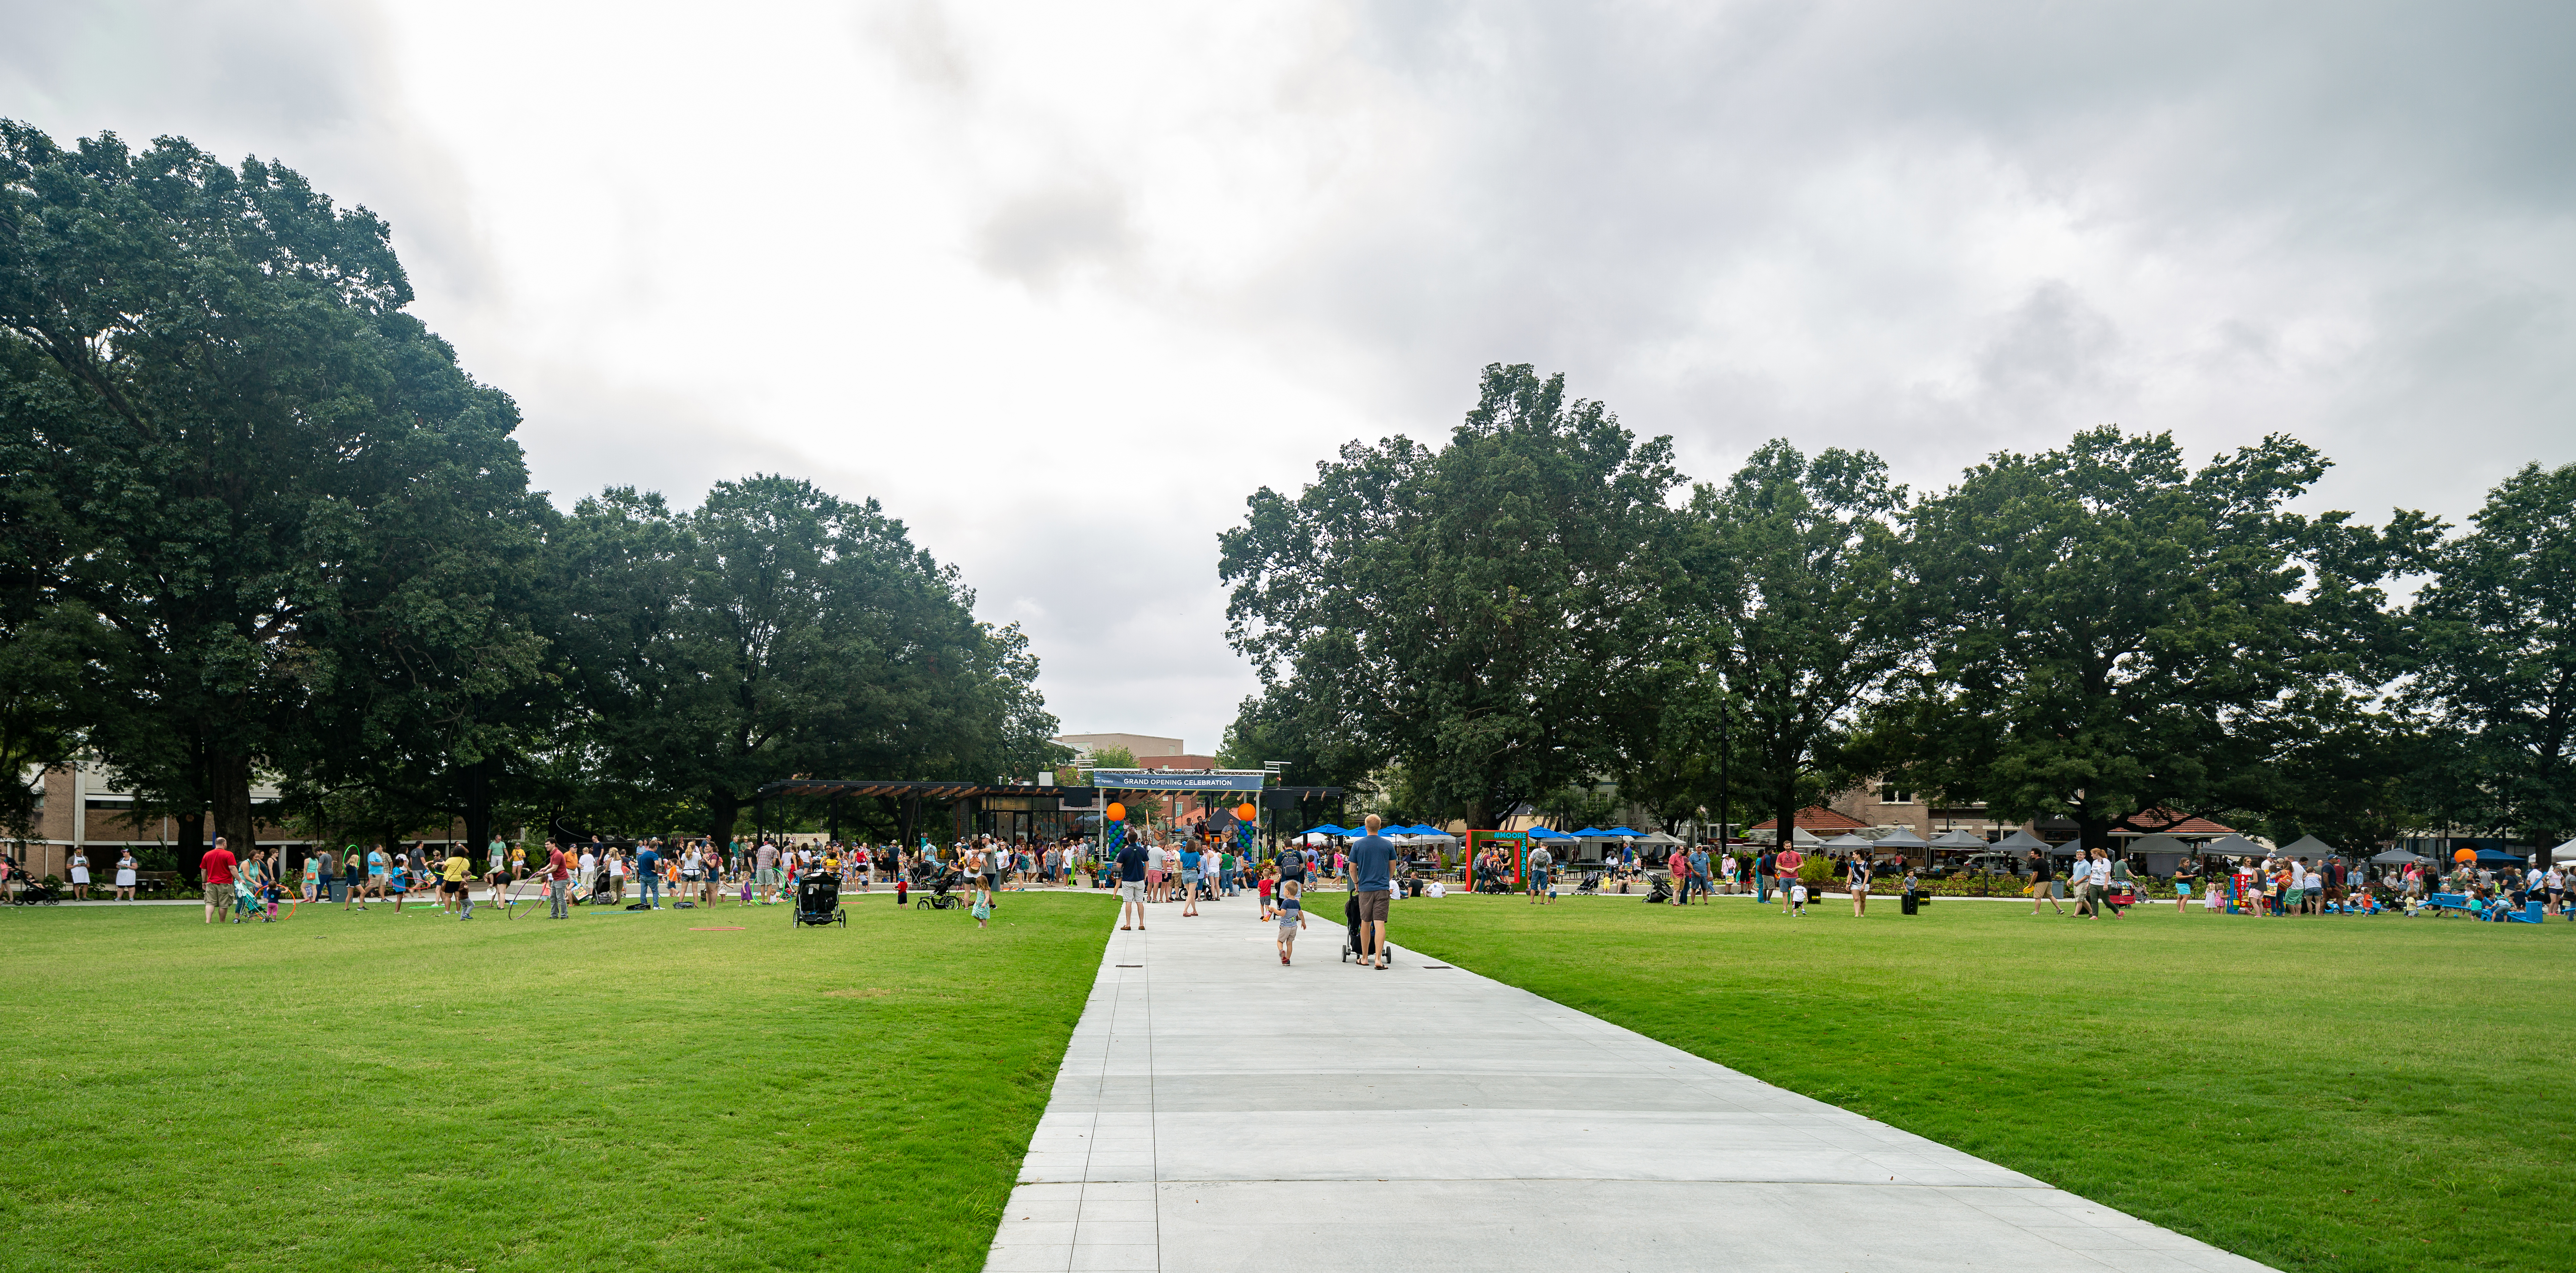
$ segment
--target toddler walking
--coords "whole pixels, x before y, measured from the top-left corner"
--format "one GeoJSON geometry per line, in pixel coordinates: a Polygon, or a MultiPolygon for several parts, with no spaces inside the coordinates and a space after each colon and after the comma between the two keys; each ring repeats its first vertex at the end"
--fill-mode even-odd
{"type": "Polygon", "coordinates": [[[1807,913],[1804,908],[1808,899],[1808,889],[1802,880],[1792,883],[1791,892],[1792,915],[1803,916],[1807,913]]]}
{"type": "Polygon", "coordinates": [[[1283,880],[1280,884],[1277,918],[1278,928],[1277,942],[1280,961],[1283,965],[1289,965],[1298,931],[1304,926],[1304,914],[1299,896],[1300,882],[1293,880],[1283,880]]]}

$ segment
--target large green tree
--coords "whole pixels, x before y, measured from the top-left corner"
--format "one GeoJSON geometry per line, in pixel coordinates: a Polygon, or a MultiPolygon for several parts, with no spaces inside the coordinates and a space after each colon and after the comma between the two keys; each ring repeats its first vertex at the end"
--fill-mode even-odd
{"type": "Polygon", "coordinates": [[[583,721],[563,746],[590,755],[611,788],[690,799],[703,807],[708,833],[724,840],[762,784],[800,774],[890,778],[977,778],[1029,773],[1055,756],[1054,725],[1034,687],[1037,666],[1016,626],[996,628],[974,620],[972,594],[873,501],[846,502],[795,479],[768,476],[717,484],[699,508],[682,514],[655,495],[616,489],[582,502],[552,535],[545,590],[583,721]]]}
{"type": "Polygon", "coordinates": [[[1486,367],[1478,403],[1442,448],[1393,437],[1372,446],[1351,442],[1294,499],[1264,487],[1249,498],[1245,524],[1221,534],[1221,577],[1231,584],[1229,639],[1259,670],[1268,703],[1296,705],[1239,726],[1264,727],[1275,721],[1312,735],[1318,775],[1400,763],[1425,798],[1484,826],[1522,801],[1620,765],[1651,736],[1662,644],[1669,638],[1662,592],[1670,574],[1673,516],[1664,499],[1677,483],[1666,437],[1640,443],[1601,403],[1568,398],[1562,376],[1541,377],[1528,365],[1486,367]]]}
{"type": "Polygon", "coordinates": [[[2544,849],[2576,830],[2576,464],[2550,469],[2530,464],[2496,487],[2471,521],[2474,528],[2438,549],[2438,576],[2420,592],[2412,609],[2416,639],[2409,652],[2410,697],[2436,718],[2464,773],[2477,777],[2452,785],[2483,799],[2454,797],[2437,810],[2460,821],[2514,831],[2544,849]]]}
{"type": "Polygon", "coordinates": [[[1672,695],[1658,770],[1678,791],[1661,798],[1669,806],[1682,796],[1725,816],[1716,787],[1722,767],[1730,786],[1741,784],[1752,807],[1777,819],[1785,837],[1798,809],[1845,772],[1847,750],[1864,707],[1920,650],[1918,618],[1906,603],[1909,580],[1896,519],[1904,498],[1875,454],[1828,449],[1810,458],[1782,440],[1758,449],[1724,486],[1698,486],[1691,501],[1688,533],[1681,540],[1688,570],[1677,590],[1688,640],[1675,648],[1677,680],[1686,688],[1672,695]],[[1731,764],[1720,766],[1719,747],[1731,747],[1731,764]]]}
{"type": "MultiPolygon", "coordinates": [[[[78,554],[37,563],[46,589],[98,616],[124,652],[114,688],[124,710],[100,712],[88,741],[154,806],[186,814],[211,808],[220,831],[249,840],[252,778],[310,754],[317,707],[362,677],[372,596],[415,608],[474,604],[482,577],[428,581],[390,576],[419,564],[396,546],[445,498],[488,512],[524,486],[507,398],[466,378],[448,348],[402,310],[412,295],[383,223],[363,208],[340,209],[289,169],[251,159],[232,169],[177,138],[136,153],[109,135],[66,150],[27,126],[0,120],[0,372],[12,477],[75,515],[89,538],[78,554]]],[[[483,685],[495,672],[451,637],[437,639],[461,660],[430,675],[449,691],[483,685]]],[[[524,668],[524,648],[506,640],[489,658],[524,668]]],[[[195,816],[180,817],[183,843],[198,835],[195,816]]]]}
{"type": "MultiPolygon", "coordinates": [[[[2323,772],[2316,749],[2373,704],[2372,649],[2393,641],[2379,581],[2421,552],[2435,530],[2427,518],[2401,512],[2384,532],[2355,524],[2342,512],[2306,518],[2285,507],[2326,471],[2326,460],[2306,445],[2276,435],[2191,471],[2169,435],[2129,435],[2109,426],[2080,433],[2065,448],[2037,455],[1999,454],[1913,511],[1917,595],[1938,635],[1929,669],[1891,719],[1914,786],[1959,800],[1983,800],[2002,818],[2067,817],[2089,845],[2103,845],[2112,829],[2160,830],[2169,815],[2259,816],[2297,801],[2290,775],[2323,772]]],[[[2366,785],[2374,775],[2345,771],[2344,779],[2366,785]]]]}

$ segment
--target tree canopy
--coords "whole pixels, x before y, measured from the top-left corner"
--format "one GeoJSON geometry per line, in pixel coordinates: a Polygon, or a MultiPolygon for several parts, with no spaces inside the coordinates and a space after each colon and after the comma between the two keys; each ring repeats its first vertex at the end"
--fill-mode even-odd
{"type": "Polygon", "coordinates": [[[2517,830],[2536,844],[2576,831],[2576,683],[2576,464],[2548,470],[2532,463],[2499,485],[2471,521],[2474,529],[2437,549],[2438,575],[2421,590],[2412,609],[2414,639],[2405,648],[2408,699],[2431,715],[2452,745],[2451,779],[2433,811],[2480,827],[2517,830]]]}
{"type": "MultiPolygon", "coordinates": [[[[564,516],[528,487],[513,401],[463,370],[454,349],[403,310],[413,297],[385,224],[364,208],[341,208],[288,168],[253,158],[231,167],[175,137],[137,152],[108,134],[65,148],[26,125],[0,120],[0,589],[0,757],[14,772],[93,754],[122,776],[146,808],[176,813],[185,855],[209,810],[219,833],[250,842],[253,782],[273,779],[304,818],[389,837],[459,816],[479,842],[501,814],[697,809],[720,835],[760,783],[811,769],[942,778],[1029,772],[1054,750],[1024,634],[975,621],[972,594],[871,500],[852,504],[782,476],[718,484],[696,511],[675,513],[658,497],[611,489],[564,516]]],[[[25,825],[32,793],[13,783],[0,822],[25,825]]]]}
{"type": "Polygon", "coordinates": [[[2298,441],[2273,436],[2191,472],[2169,435],[2128,435],[2110,427],[2081,432],[2066,448],[2037,455],[1999,454],[1913,510],[1913,554],[1921,585],[1915,596],[1940,636],[1912,697],[1891,714],[1909,738],[1893,750],[1915,786],[1986,804],[2007,819],[2066,817],[2096,846],[2111,829],[2161,830],[2177,817],[2268,810],[2299,797],[2282,786],[2283,767],[2371,690],[2363,659],[2382,600],[2375,587],[2425,534],[2424,520],[2404,515],[2384,535],[2352,524],[2347,514],[2296,515],[2284,507],[2325,472],[2325,459],[2298,441]]]}
{"type": "MultiPolygon", "coordinates": [[[[1904,490],[1888,483],[1883,461],[1869,453],[1829,449],[1809,458],[1781,440],[1761,447],[1724,487],[1699,486],[1690,504],[1687,569],[1688,689],[1673,700],[1697,709],[1669,721],[1667,756],[1696,758],[1713,749],[1721,736],[1735,742],[1736,774],[1784,828],[1829,775],[1842,774],[1848,741],[1862,711],[1919,650],[1919,617],[1911,604],[1904,543],[1893,520],[1903,508],[1904,490]]],[[[1704,785],[1711,765],[1699,759],[1693,769],[1704,785]]]]}
{"type": "Polygon", "coordinates": [[[1221,577],[1232,586],[1229,638],[1252,661],[1291,728],[1314,735],[1331,768],[1400,763],[1429,799],[1480,824],[1644,746],[1657,716],[1646,672],[1660,660],[1674,518],[1664,499],[1677,483],[1667,438],[1639,443],[1600,403],[1567,397],[1562,376],[1541,377],[1528,365],[1486,367],[1477,405],[1439,449],[1401,437],[1346,445],[1294,499],[1265,488],[1250,496],[1244,524],[1221,535],[1221,577]]]}

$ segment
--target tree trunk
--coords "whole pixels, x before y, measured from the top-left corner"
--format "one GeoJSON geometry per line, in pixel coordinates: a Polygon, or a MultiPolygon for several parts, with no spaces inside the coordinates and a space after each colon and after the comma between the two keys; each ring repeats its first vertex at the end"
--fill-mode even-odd
{"type": "Polygon", "coordinates": [[[711,791],[709,797],[710,823],[709,832],[713,842],[720,852],[732,844],[732,834],[742,803],[728,790],[719,788],[711,791]]]}
{"type": "Polygon", "coordinates": [[[215,751],[206,758],[209,802],[213,811],[215,835],[229,841],[227,846],[238,860],[247,860],[257,852],[250,791],[251,763],[247,757],[215,751]]]}
{"type": "Polygon", "coordinates": [[[173,850],[176,857],[172,867],[186,876],[198,873],[203,854],[206,850],[205,812],[202,808],[191,811],[169,815],[173,825],[173,850]]]}
{"type": "Polygon", "coordinates": [[[492,809],[490,776],[491,760],[487,757],[465,767],[460,775],[460,801],[465,837],[469,846],[469,856],[491,841],[492,809]]]}
{"type": "Polygon", "coordinates": [[[1775,816],[1778,829],[1775,833],[1775,852],[1782,850],[1795,850],[1795,815],[1797,811],[1796,785],[1793,777],[1775,793],[1775,816]]]}

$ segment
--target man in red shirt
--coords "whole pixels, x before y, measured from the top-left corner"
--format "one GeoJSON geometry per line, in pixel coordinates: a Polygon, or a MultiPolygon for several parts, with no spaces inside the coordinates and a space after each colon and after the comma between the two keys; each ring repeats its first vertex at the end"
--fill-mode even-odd
{"type": "Polygon", "coordinates": [[[221,916],[230,916],[234,908],[234,872],[237,862],[224,837],[217,837],[212,848],[201,857],[201,869],[205,907],[205,923],[212,924],[221,916]]]}
{"type": "Polygon", "coordinates": [[[570,864],[560,846],[550,843],[546,870],[551,907],[550,918],[569,918],[566,892],[570,873],[570,864]]]}

